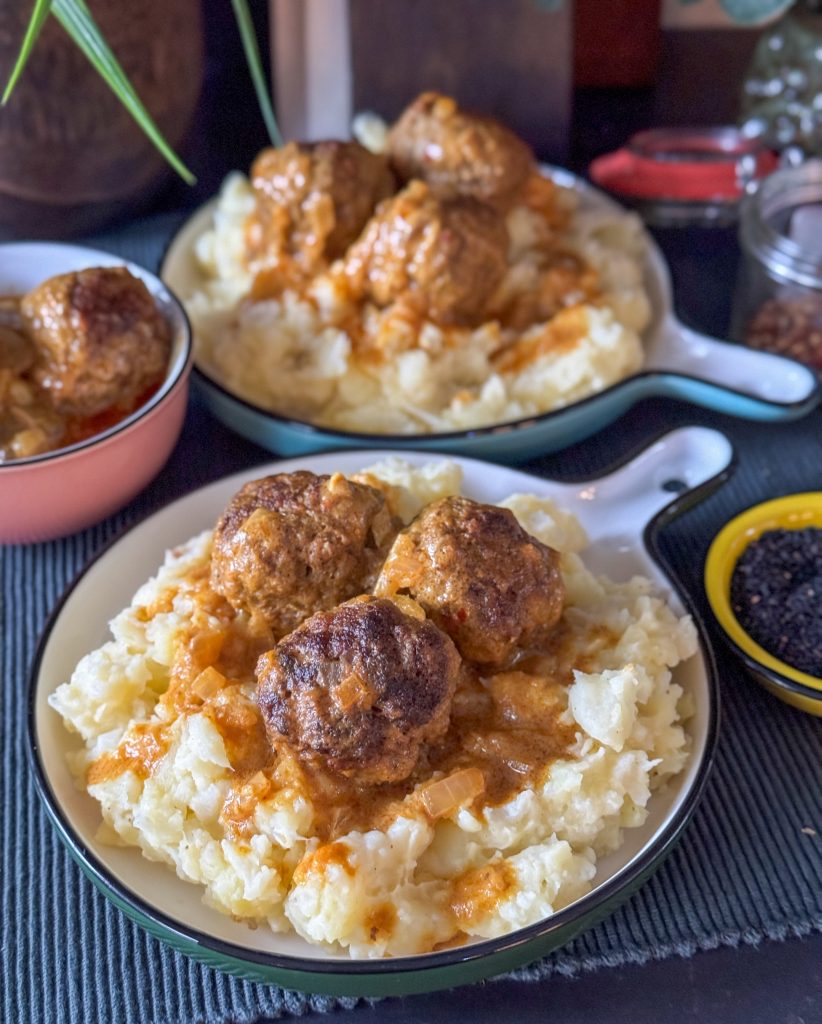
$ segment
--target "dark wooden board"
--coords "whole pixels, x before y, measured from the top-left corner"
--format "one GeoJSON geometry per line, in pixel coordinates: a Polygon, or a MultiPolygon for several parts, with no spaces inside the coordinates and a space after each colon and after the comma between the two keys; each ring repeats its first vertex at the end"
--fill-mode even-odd
{"type": "Polygon", "coordinates": [[[533,0],[406,0],[400,3],[383,0],[350,0],[353,100],[353,110],[371,109],[392,120],[417,93],[432,88],[455,96],[464,106],[496,115],[526,140],[542,158],[560,162],[567,157],[571,101],[572,51],[572,19],[570,3],[564,3],[558,11],[548,11],[533,0]]]}

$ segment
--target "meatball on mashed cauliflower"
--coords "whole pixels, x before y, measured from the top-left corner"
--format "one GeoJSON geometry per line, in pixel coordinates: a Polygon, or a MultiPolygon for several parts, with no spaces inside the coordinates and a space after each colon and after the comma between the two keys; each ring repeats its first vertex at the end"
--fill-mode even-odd
{"type": "Polygon", "coordinates": [[[348,251],[343,268],[347,285],[352,296],[368,295],[379,307],[387,307],[405,296],[409,305],[425,313],[436,323],[469,322],[482,314],[504,275],[506,267],[507,234],[503,218],[491,208],[469,198],[438,200],[424,183],[415,180],[399,194],[380,204],[361,237],[348,251]]]}
{"type": "Polygon", "coordinates": [[[170,866],[183,879],[200,886],[209,909],[256,927],[285,932],[332,953],[359,958],[410,955],[505,934],[538,922],[587,893],[596,883],[599,859],[620,848],[624,831],[645,823],[656,790],[679,773],[688,759],[687,701],[676,666],[697,650],[693,623],[674,614],[646,579],[613,582],[587,568],[584,533],[574,518],[545,497],[517,493],[492,506],[461,495],[460,468],[444,460],[416,466],[390,458],[348,478],[297,471],[250,482],[230,501],[217,526],[168,551],[165,562],[111,623],[112,639],[87,655],[48,700],[78,739],[68,761],[80,784],[99,805],[108,839],[170,866]]]}
{"type": "Polygon", "coordinates": [[[527,146],[512,132],[494,119],[470,114],[461,110],[452,98],[428,91],[412,103],[393,126],[388,139],[388,150],[393,166],[402,182],[417,178],[426,182],[435,194],[445,199],[466,196],[503,208],[512,204],[535,167],[533,155],[527,146]]]}
{"type": "Polygon", "coordinates": [[[238,610],[261,616],[276,637],[284,635],[318,609],[328,609],[371,588],[397,528],[381,493],[368,485],[353,482],[338,474],[323,477],[303,471],[271,476],[247,484],[232,500],[216,526],[211,569],[211,585],[238,610]]]}
{"type": "Polygon", "coordinates": [[[164,379],[171,353],[173,332],[144,282],[122,266],[90,267],[53,276],[21,296],[11,295],[0,298],[3,320],[0,330],[0,462],[36,456],[80,443],[112,427],[145,403],[164,379]]]}
{"type": "Polygon", "coordinates": [[[257,665],[258,700],[273,744],[288,743],[305,761],[366,783],[398,782],[408,777],[417,762],[422,745],[440,739],[447,730],[460,662],[453,644],[433,623],[408,614],[392,602],[363,595],[330,611],[319,612],[261,657],[257,665]]]}
{"type": "Polygon", "coordinates": [[[564,586],[559,568],[558,553],[527,534],[510,511],[456,496],[429,504],[393,544],[376,585],[376,593],[385,596],[403,593],[414,599],[452,639],[465,659],[481,664],[502,665],[521,652],[544,646],[560,617],[564,600],[564,586]]]}
{"type": "Polygon", "coordinates": [[[236,172],[225,181],[208,228],[195,240],[195,276],[175,282],[192,321],[198,363],[228,391],[266,410],[323,427],[373,434],[448,432],[522,420],[581,400],[636,372],[644,362],[641,336],[651,317],[643,279],[644,234],[637,216],[600,205],[542,172],[527,145],[500,121],[463,108],[452,98],[428,91],[413,101],[392,126],[375,127],[375,116],[354,123],[370,125],[358,141],[294,142],[259,154],[248,179],[236,172]]]}
{"type": "Polygon", "coordinates": [[[308,272],[323,259],[334,259],[342,255],[363,229],[377,203],[394,190],[394,179],[385,157],[374,154],[355,142],[328,141],[309,144],[289,143],[281,149],[265,149],[255,161],[250,175],[257,201],[248,228],[251,249],[263,264],[281,254],[288,254],[308,272]]]}

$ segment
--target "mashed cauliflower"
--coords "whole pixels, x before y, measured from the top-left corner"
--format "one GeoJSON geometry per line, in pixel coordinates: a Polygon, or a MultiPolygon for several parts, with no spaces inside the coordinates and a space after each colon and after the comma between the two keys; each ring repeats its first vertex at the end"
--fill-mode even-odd
{"type": "MultiPolygon", "coordinates": [[[[111,623],[112,639],[82,659],[73,674],[49,700],[83,744],[72,756],[72,770],[101,806],[104,839],[139,847],[147,858],[166,862],[180,877],[203,887],[205,901],[222,912],[364,958],[424,953],[448,942],[502,935],[545,918],[590,890],[599,858],[620,845],[623,830],[644,823],[651,792],[682,769],[688,756],[681,687],[672,681],[671,669],[696,651],[695,630],[689,618],[677,618],[644,578],[618,583],[593,575],[584,562],[585,535],[576,520],[547,500],[520,493],[503,502],[531,534],[560,551],[568,598],[563,621],[572,640],[568,682],[559,688],[559,723],[569,741],[540,778],[494,805],[463,800],[437,816],[426,813],[417,791],[396,802],[381,827],[318,838],[311,792],[276,764],[249,777],[236,770],[236,735],[254,722],[254,658],[239,659],[232,678],[219,687],[209,666],[210,638],[225,627],[207,582],[212,535],[207,531],[167,554],[164,564],[111,623]],[[183,702],[171,700],[183,650],[204,666],[183,702]]],[[[436,462],[417,469],[393,459],[365,471],[385,483],[395,510],[407,520],[427,502],[459,491],[461,473],[451,462],[436,462]]],[[[238,613],[230,641],[255,649],[253,626],[238,613]]]]}
{"type": "Polygon", "coordinates": [[[497,300],[502,306],[545,288],[541,249],[548,231],[562,260],[547,284],[556,292],[557,312],[548,319],[517,327],[493,317],[479,326],[442,328],[429,321],[413,322],[401,304],[381,309],[353,304],[333,272],[318,274],[304,290],[288,288],[278,297],[249,299],[255,280],[246,255],[245,226],[256,200],[246,177],[233,173],[223,185],[211,225],[195,245],[199,277],[197,288],[181,295],[193,325],[198,365],[233,393],[265,409],[332,428],[377,434],[411,434],[460,430],[513,421],[553,410],[597,393],[639,370],[644,360],[640,336],[651,315],[642,277],[643,230],[633,215],[581,209],[574,191],[557,186],[554,195],[558,225],[548,227],[539,211],[521,204],[508,213],[509,267],[497,300]]]}

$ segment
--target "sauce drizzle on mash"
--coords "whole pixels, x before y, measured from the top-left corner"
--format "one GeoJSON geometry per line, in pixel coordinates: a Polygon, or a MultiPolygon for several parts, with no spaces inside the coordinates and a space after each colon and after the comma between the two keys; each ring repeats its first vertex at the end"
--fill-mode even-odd
{"type": "Polygon", "coordinates": [[[174,282],[193,324],[198,365],[230,392],[266,410],[328,428],[379,434],[412,434],[461,430],[516,421],[557,409],[601,391],[639,370],[643,361],[641,336],[652,313],[643,280],[644,236],[640,221],[632,214],[609,208],[588,209],[577,193],[542,174],[527,146],[502,124],[460,109],[452,99],[427,92],[412,103],[395,125],[358,142],[291,143],[259,154],[248,177],[236,172],[224,181],[211,222],[194,243],[194,278],[174,282]]]}
{"type": "MultiPolygon", "coordinates": [[[[365,786],[357,779],[304,768],[298,764],[280,765],[280,772],[291,771],[310,794],[315,813],[315,833],[326,843],[354,829],[361,831],[386,827],[404,798],[437,773],[444,776],[472,767],[481,771],[484,781],[482,792],[471,802],[476,810],[503,803],[525,785],[538,785],[552,762],[571,748],[575,737],[573,726],[561,720],[565,708],[559,691],[572,681],[573,669],[590,662],[604,640],[595,626],[589,639],[579,637],[563,651],[564,629],[554,654],[524,659],[522,668],[489,676],[469,675],[457,695],[448,732],[440,743],[428,750],[412,776],[400,783],[365,786]]],[[[271,786],[264,773],[273,761],[259,709],[245,695],[243,682],[227,680],[215,666],[207,665],[193,678],[184,693],[179,683],[162,696],[159,703],[176,715],[205,714],[212,721],[226,748],[233,779],[221,818],[226,831],[239,837],[250,831],[257,802],[267,796],[271,786]],[[217,686],[219,695],[202,701],[203,684],[217,686]]],[[[170,747],[168,724],[141,725],[113,752],[103,753],[87,770],[86,785],[110,781],[128,770],[145,780],[170,747]]],[[[252,643],[241,679],[251,679],[258,651],[252,643]]],[[[198,637],[200,647],[210,647],[212,637],[198,637]]],[[[191,661],[190,645],[184,646],[182,658],[191,661]]]]}
{"type": "MultiPolygon", "coordinates": [[[[211,532],[169,552],[165,564],[112,623],[114,639],[85,658],[49,701],[84,742],[72,763],[119,841],[140,846],[173,865],[181,876],[206,887],[208,903],[234,916],[348,950],[354,957],[414,954],[508,932],[545,917],[590,889],[599,856],[619,846],[622,829],[643,823],[652,790],[682,769],[687,757],[683,695],[669,669],[696,650],[691,620],[677,618],[642,579],[617,584],[589,572],[580,556],[585,539],[574,519],[546,500],[519,494],[505,501],[526,531],[558,550],[567,600],[560,621],[540,650],[523,650],[511,663],[490,668],[471,666],[460,674],[445,734],[423,746],[414,770],[401,781],[371,783],[308,763],[286,744],[272,744],[255,697],[255,664],[274,641],[260,618],[235,609],[210,586],[211,532]]],[[[459,491],[459,469],[445,461],[418,468],[391,459],[357,476],[383,484],[393,512],[407,523],[426,504],[459,491]]]]}

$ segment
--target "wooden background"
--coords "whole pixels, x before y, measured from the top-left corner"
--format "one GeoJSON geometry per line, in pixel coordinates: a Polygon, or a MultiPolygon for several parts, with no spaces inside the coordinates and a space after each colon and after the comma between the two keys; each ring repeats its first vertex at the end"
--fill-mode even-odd
{"type": "Polygon", "coordinates": [[[348,134],[351,113],[370,109],[391,120],[423,89],[436,89],[453,95],[466,106],[499,116],[545,157],[559,162],[567,157],[572,90],[572,2],[567,0],[558,11],[547,10],[534,0],[271,0],[272,52],[278,110],[285,134],[308,139],[348,134]]]}

